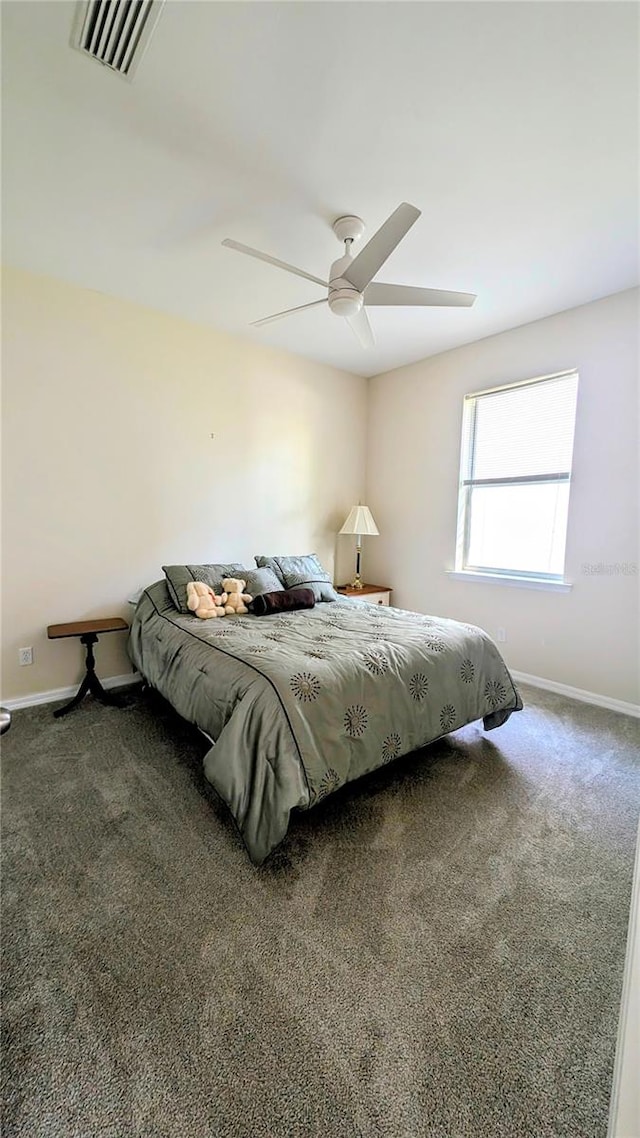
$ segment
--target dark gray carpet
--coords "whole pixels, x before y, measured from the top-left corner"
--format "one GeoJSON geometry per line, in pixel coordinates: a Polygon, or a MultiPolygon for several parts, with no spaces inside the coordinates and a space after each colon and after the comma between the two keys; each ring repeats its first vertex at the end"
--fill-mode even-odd
{"type": "Polygon", "coordinates": [[[637,720],[526,689],[526,710],[488,737],[475,725],[354,785],[294,821],[287,842],[260,871],[252,868],[233,823],[201,775],[202,740],[156,696],[136,689],[123,710],[87,702],[65,720],[53,721],[51,706],[18,711],[3,744],[4,1138],[110,1138],[121,1135],[184,1138],[605,1138],[620,996],[640,790],[637,720]]]}

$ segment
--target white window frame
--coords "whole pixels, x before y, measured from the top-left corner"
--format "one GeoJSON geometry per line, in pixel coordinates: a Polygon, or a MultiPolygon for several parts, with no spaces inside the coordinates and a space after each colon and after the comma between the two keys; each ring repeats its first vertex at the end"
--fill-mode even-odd
{"type": "Polygon", "coordinates": [[[568,470],[548,472],[544,474],[490,479],[473,479],[473,470],[475,435],[475,418],[478,399],[488,395],[574,376],[579,381],[578,370],[574,369],[497,386],[467,394],[464,398],[463,411],[456,547],[455,571],[449,574],[452,578],[564,591],[568,591],[572,585],[565,579],[566,555],[562,574],[556,574],[472,565],[467,562],[467,552],[469,543],[471,514],[471,492],[474,486],[522,485],[542,483],[572,483],[572,465],[568,470]]]}

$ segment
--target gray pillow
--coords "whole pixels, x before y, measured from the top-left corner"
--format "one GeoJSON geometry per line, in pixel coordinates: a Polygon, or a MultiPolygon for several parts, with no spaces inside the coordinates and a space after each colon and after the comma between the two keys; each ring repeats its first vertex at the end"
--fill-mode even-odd
{"type": "Polygon", "coordinates": [[[275,572],[270,567],[261,567],[254,570],[242,570],[241,579],[246,579],[246,587],[244,591],[254,598],[267,593],[279,591],[283,591],[284,587],[275,572]]]}
{"type": "Polygon", "coordinates": [[[187,582],[192,581],[200,581],[210,586],[216,593],[220,593],[221,580],[226,577],[239,577],[244,580],[247,570],[239,563],[214,563],[203,565],[174,565],[162,567],[166,578],[168,590],[175,607],[181,612],[186,614],[190,612],[187,603],[187,582]]]}
{"type": "Polygon", "coordinates": [[[315,554],[308,555],[277,557],[255,556],[257,566],[270,568],[275,572],[285,589],[300,587],[307,587],[312,589],[317,602],[332,602],[340,599],[338,595],[333,588],[330,575],[324,570],[318,558],[315,554]]]}
{"type": "Polygon", "coordinates": [[[269,569],[273,572],[284,589],[284,582],[277,558],[264,556],[255,556],[256,565],[260,568],[264,567],[269,569]]]}

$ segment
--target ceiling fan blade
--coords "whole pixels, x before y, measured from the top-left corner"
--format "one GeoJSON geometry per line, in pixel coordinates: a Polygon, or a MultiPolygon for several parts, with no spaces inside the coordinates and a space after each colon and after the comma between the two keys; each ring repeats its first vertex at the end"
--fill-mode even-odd
{"type": "Polygon", "coordinates": [[[389,217],[354,259],[342,276],[361,293],[370,282],[377,272],[421,214],[420,210],[407,203],[402,203],[389,217]]]}
{"type": "Polygon", "coordinates": [[[317,277],[267,254],[254,249],[231,239],[223,239],[222,245],[258,259],[318,284],[323,287],[328,287],[328,283],[317,277]]]}
{"type": "Polygon", "coordinates": [[[376,282],[368,285],[363,296],[367,305],[388,306],[444,306],[467,307],[472,306],[476,298],[476,294],[391,284],[376,282]]]}
{"type": "Polygon", "coordinates": [[[328,303],[327,297],[320,300],[312,302],[280,312],[259,320],[250,322],[252,326],[258,327],[280,319],[290,314],[314,307],[320,305],[328,303]]]}
{"type": "Polygon", "coordinates": [[[371,348],[375,346],[375,338],[365,309],[363,306],[357,314],[351,317],[346,317],[347,322],[351,327],[360,343],[363,348],[371,348]]]}

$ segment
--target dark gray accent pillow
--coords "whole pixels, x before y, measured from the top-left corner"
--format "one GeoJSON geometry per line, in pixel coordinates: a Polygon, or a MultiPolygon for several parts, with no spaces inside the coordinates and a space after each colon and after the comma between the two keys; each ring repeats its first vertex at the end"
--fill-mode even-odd
{"type": "Polygon", "coordinates": [[[278,591],[262,594],[255,598],[250,607],[254,615],[261,616],[277,613],[295,611],[302,609],[315,607],[315,596],[312,588],[304,588],[300,587],[286,591],[280,587],[278,591]]]}
{"type": "Polygon", "coordinates": [[[280,591],[284,591],[284,587],[276,573],[270,567],[261,567],[254,570],[242,570],[241,579],[246,579],[246,587],[244,591],[254,598],[269,593],[280,591]]]}
{"type": "Polygon", "coordinates": [[[192,581],[200,581],[210,586],[216,593],[220,593],[221,580],[226,577],[239,577],[243,580],[247,571],[240,563],[214,563],[203,565],[174,565],[162,567],[167,583],[169,593],[176,608],[187,615],[190,611],[187,604],[187,582],[192,581]]]}
{"type": "Polygon", "coordinates": [[[289,589],[304,586],[312,589],[317,602],[332,602],[340,599],[338,595],[333,588],[330,575],[324,570],[316,554],[308,555],[268,557],[264,556],[255,556],[256,565],[271,568],[275,572],[285,589],[289,589]]]}

